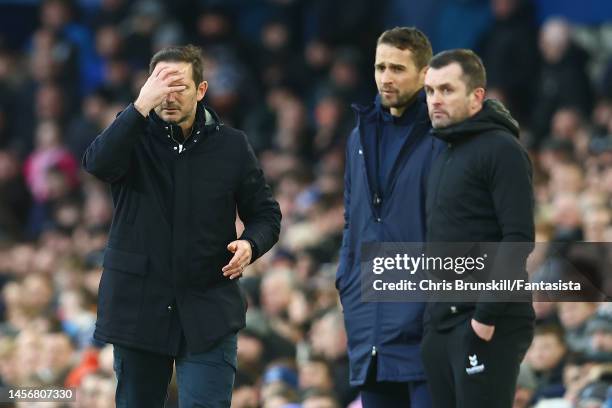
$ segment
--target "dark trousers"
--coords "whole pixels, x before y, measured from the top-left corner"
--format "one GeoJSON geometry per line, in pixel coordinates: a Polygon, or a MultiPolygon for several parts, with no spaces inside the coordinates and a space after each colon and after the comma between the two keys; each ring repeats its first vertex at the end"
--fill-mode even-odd
{"type": "Polygon", "coordinates": [[[177,358],[116,345],[114,347],[114,369],[118,380],[115,400],[117,408],[155,408],[164,406],[167,398],[167,388],[173,373],[173,365],[176,365],[179,400],[179,406],[187,408],[211,408],[230,407],[233,383],[235,375],[237,354],[237,337],[234,333],[206,352],[192,355],[183,350],[177,358]]]}
{"type": "Polygon", "coordinates": [[[493,337],[488,343],[476,335],[471,326],[471,317],[447,331],[441,331],[431,328],[426,329],[422,344],[421,351],[434,408],[512,408],[520,362],[533,339],[533,323],[530,319],[516,318],[505,318],[496,325],[493,337]]]}
{"type": "Polygon", "coordinates": [[[361,399],[363,408],[431,408],[431,400],[427,386],[426,381],[397,382],[377,381],[376,376],[377,358],[373,358],[372,362],[368,371],[368,375],[365,383],[361,387],[361,399]]]}

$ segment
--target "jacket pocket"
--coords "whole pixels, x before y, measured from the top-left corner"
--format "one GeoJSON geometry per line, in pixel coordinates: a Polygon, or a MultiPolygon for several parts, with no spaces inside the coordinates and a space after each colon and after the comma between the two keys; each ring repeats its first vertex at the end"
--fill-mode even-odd
{"type": "Polygon", "coordinates": [[[128,252],[107,247],[105,252],[103,264],[104,270],[101,280],[98,307],[98,324],[104,328],[110,335],[129,333],[135,333],[144,300],[144,286],[148,264],[148,259],[146,255],[128,252]]]}

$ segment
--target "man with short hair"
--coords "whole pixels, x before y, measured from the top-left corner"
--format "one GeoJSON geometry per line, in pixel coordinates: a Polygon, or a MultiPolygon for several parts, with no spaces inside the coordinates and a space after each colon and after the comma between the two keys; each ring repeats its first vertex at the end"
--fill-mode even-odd
{"type": "Polygon", "coordinates": [[[362,302],[361,298],[360,269],[362,243],[372,242],[423,242],[425,238],[425,185],[431,163],[444,145],[430,136],[430,125],[422,87],[428,62],[432,54],[430,42],[424,34],[415,28],[397,27],[382,33],[377,42],[375,58],[375,81],[379,92],[374,103],[368,107],[355,106],[357,113],[357,124],[347,142],[345,176],[345,225],[336,282],[342,304],[348,340],[348,353],[350,360],[350,384],[361,388],[361,397],[364,408],[385,407],[408,407],[427,408],[430,404],[419,349],[422,332],[423,303],[362,302]]]}
{"type": "Polygon", "coordinates": [[[237,282],[245,267],[271,248],[278,239],[281,214],[244,133],[223,124],[213,110],[201,103],[208,86],[204,79],[201,51],[193,46],[165,48],[154,55],[150,64],[150,74],[139,95],[88,148],[83,159],[84,169],[110,184],[114,207],[114,215],[103,263],[104,269],[100,284],[95,339],[114,344],[114,367],[118,380],[116,394],[117,407],[163,407],[168,385],[176,364],[180,406],[229,407],[236,366],[236,332],[245,326],[246,301],[237,282]],[[246,227],[238,240],[235,224],[236,210],[246,227]]]}
{"type": "MultiPolygon", "coordinates": [[[[469,50],[451,50],[435,55],[430,62],[424,84],[434,136],[447,143],[447,149],[433,164],[428,184],[427,203],[427,242],[501,242],[495,261],[505,254],[504,242],[534,242],[533,195],[531,180],[531,166],[527,153],[518,141],[519,129],[516,122],[499,102],[485,99],[486,73],[479,56],[469,50]]],[[[462,303],[431,302],[427,308],[425,333],[422,345],[422,353],[434,408],[497,407],[511,408],[520,362],[531,342],[535,315],[531,303],[496,303],[492,302],[462,303]]],[[[527,253],[511,261],[522,268],[522,278],[529,279],[524,271],[527,253]]]]}

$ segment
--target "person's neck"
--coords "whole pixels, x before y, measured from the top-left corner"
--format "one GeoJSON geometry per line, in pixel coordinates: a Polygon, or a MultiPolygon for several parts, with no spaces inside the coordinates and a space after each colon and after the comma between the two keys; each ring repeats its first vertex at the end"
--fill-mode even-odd
{"type": "Polygon", "coordinates": [[[187,140],[191,134],[192,132],[195,120],[195,114],[194,117],[189,120],[189,122],[185,122],[179,125],[180,129],[181,127],[183,137],[183,141],[187,140]]]}

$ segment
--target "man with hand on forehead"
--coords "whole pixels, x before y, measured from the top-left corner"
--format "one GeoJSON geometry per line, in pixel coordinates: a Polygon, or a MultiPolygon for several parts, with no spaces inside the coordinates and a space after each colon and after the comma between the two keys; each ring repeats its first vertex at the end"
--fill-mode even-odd
{"type": "Polygon", "coordinates": [[[229,407],[236,368],[236,332],[245,326],[246,301],[237,282],[245,267],[270,249],[278,240],[281,214],[245,134],[222,123],[214,111],[201,102],[209,85],[203,79],[202,57],[199,49],[193,46],[165,48],[154,55],[150,64],[150,75],[135,102],[127,107],[90,145],[82,160],[87,172],[110,184],[114,213],[103,264],[104,268],[100,284],[95,339],[114,344],[114,368],[117,376],[116,407],[163,407],[167,397],[167,387],[176,365],[180,406],[229,407]],[[236,211],[246,227],[238,239],[235,225],[236,211]]]}

